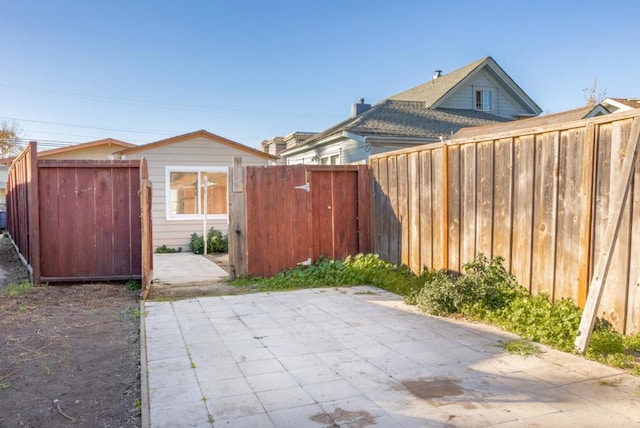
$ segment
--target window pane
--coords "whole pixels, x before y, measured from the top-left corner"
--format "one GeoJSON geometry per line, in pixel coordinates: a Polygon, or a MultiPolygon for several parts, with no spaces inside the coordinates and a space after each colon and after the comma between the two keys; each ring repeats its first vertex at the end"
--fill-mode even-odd
{"type": "Polygon", "coordinates": [[[196,214],[196,206],[197,194],[196,190],[197,180],[197,172],[170,172],[170,204],[169,208],[171,214],[196,214]]]}
{"type": "MultiPolygon", "coordinates": [[[[209,173],[202,173],[203,178],[206,174],[208,184],[207,191],[207,214],[227,214],[227,209],[228,205],[227,200],[227,172],[211,172],[209,173]]],[[[204,192],[202,192],[203,198],[201,202],[201,214],[204,214],[204,192]]],[[[204,178],[202,184],[204,186],[204,178]]]]}
{"type": "Polygon", "coordinates": [[[482,109],[485,110],[490,110],[491,108],[491,92],[489,91],[482,91],[482,96],[483,94],[482,101],[482,105],[483,103],[482,109]]]}

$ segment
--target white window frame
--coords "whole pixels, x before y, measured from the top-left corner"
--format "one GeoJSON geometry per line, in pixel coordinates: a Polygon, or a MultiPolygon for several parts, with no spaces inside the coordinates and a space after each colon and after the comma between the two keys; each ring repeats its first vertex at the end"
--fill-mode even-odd
{"type": "Polygon", "coordinates": [[[474,108],[479,111],[492,111],[493,109],[494,98],[492,90],[487,88],[474,88],[474,99],[473,97],[474,108]],[[484,106],[484,93],[488,94],[489,99],[488,108],[484,106]],[[482,105],[478,108],[477,99],[478,93],[481,93],[482,105]]]}
{"type": "MultiPolygon", "coordinates": [[[[165,197],[166,221],[204,220],[204,214],[171,214],[170,208],[171,194],[170,174],[173,172],[203,172],[208,173],[223,172],[227,174],[227,190],[229,187],[229,167],[215,167],[193,166],[165,166],[165,197]]],[[[207,214],[207,220],[228,220],[228,191],[227,194],[227,214],[207,214]]],[[[198,202],[197,206],[200,207],[200,197],[201,189],[198,189],[198,202]]]]}
{"type": "Polygon", "coordinates": [[[341,150],[339,151],[333,151],[325,153],[323,153],[318,162],[319,165],[329,165],[327,166],[336,165],[341,165],[342,163],[342,156],[341,150]],[[336,164],[331,163],[331,159],[335,158],[337,162],[336,164]],[[330,162],[326,164],[321,163],[325,159],[326,159],[330,162]]]}

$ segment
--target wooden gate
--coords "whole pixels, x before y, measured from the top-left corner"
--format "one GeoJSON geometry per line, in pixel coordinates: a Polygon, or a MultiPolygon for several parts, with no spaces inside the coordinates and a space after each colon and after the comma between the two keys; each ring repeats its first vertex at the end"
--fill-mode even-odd
{"type": "Polygon", "coordinates": [[[319,257],[342,259],[348,256],[370,251],[370,177],[368,165],[340,166],[303,166],[242,167],[238,159],[234,164],[232,184],[230,194],[230,260],[236,275],[269,276],[302,263],[310,263],[319,257]]]}
{"type": "Polygon", "coordinates": [[[144,279],[147,284],[151,276],[152,262],[150,203],[151,189],[145,161],[117,160],[37,160],[37,143],[31,143],[13,162],[9,170],[7,202],[8,208],[8,231],[23,261],[28,267],[32,281],[36,284],[43,282],[122,281],[130,279],[144,279]]]}

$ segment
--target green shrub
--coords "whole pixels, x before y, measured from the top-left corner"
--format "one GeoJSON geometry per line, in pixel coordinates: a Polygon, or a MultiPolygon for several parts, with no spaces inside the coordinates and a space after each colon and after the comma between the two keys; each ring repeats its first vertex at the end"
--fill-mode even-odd
{"type": "MultiPolygon", "coordinates": [[[[222,232],[212,227],[208,230],[207,237],[207,253],[228,253],[228,236],[222,234],[222,232]]],[[[192,233],[189,247],[194,254],[204,254],[204,241],[203,236],[196,233],[192,233]]]]}
{"type": "Polygon", "coordinates": [[[129,279],[126,284],[126,288],[131,291],[140,290],[141,288],[141,282],[137,280],[133,279],[129,279]]]}
{"type": "Polygon", "coordinates": [[[513,276],[505,270],[502,264],[503,259],[499,257],[490,260],[480,253],[473,261],[464,265],[464,274],[455,278],[443,271],[433,272],[428,271],[420,277],[424,280],[423,286],[410,300],[426,312],[436,315],[445,315],[455,313],[460,313],[471,316],[480,316],[488,311],[493,311],[504,307],[520,295],[524,294],[524,290],[519,287],[513,276]]]}

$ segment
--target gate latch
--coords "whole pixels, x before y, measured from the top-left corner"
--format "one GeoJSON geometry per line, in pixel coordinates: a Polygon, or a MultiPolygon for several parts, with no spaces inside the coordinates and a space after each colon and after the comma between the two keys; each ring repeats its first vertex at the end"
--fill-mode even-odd
{"type": "Polygon", "coordinates": [[[295,185],[294,189],[299,189],[307,191],[305,192],[310,192],[310,187],[309,183],[305,183],[304,185],[296,186],[295,185]]]}

